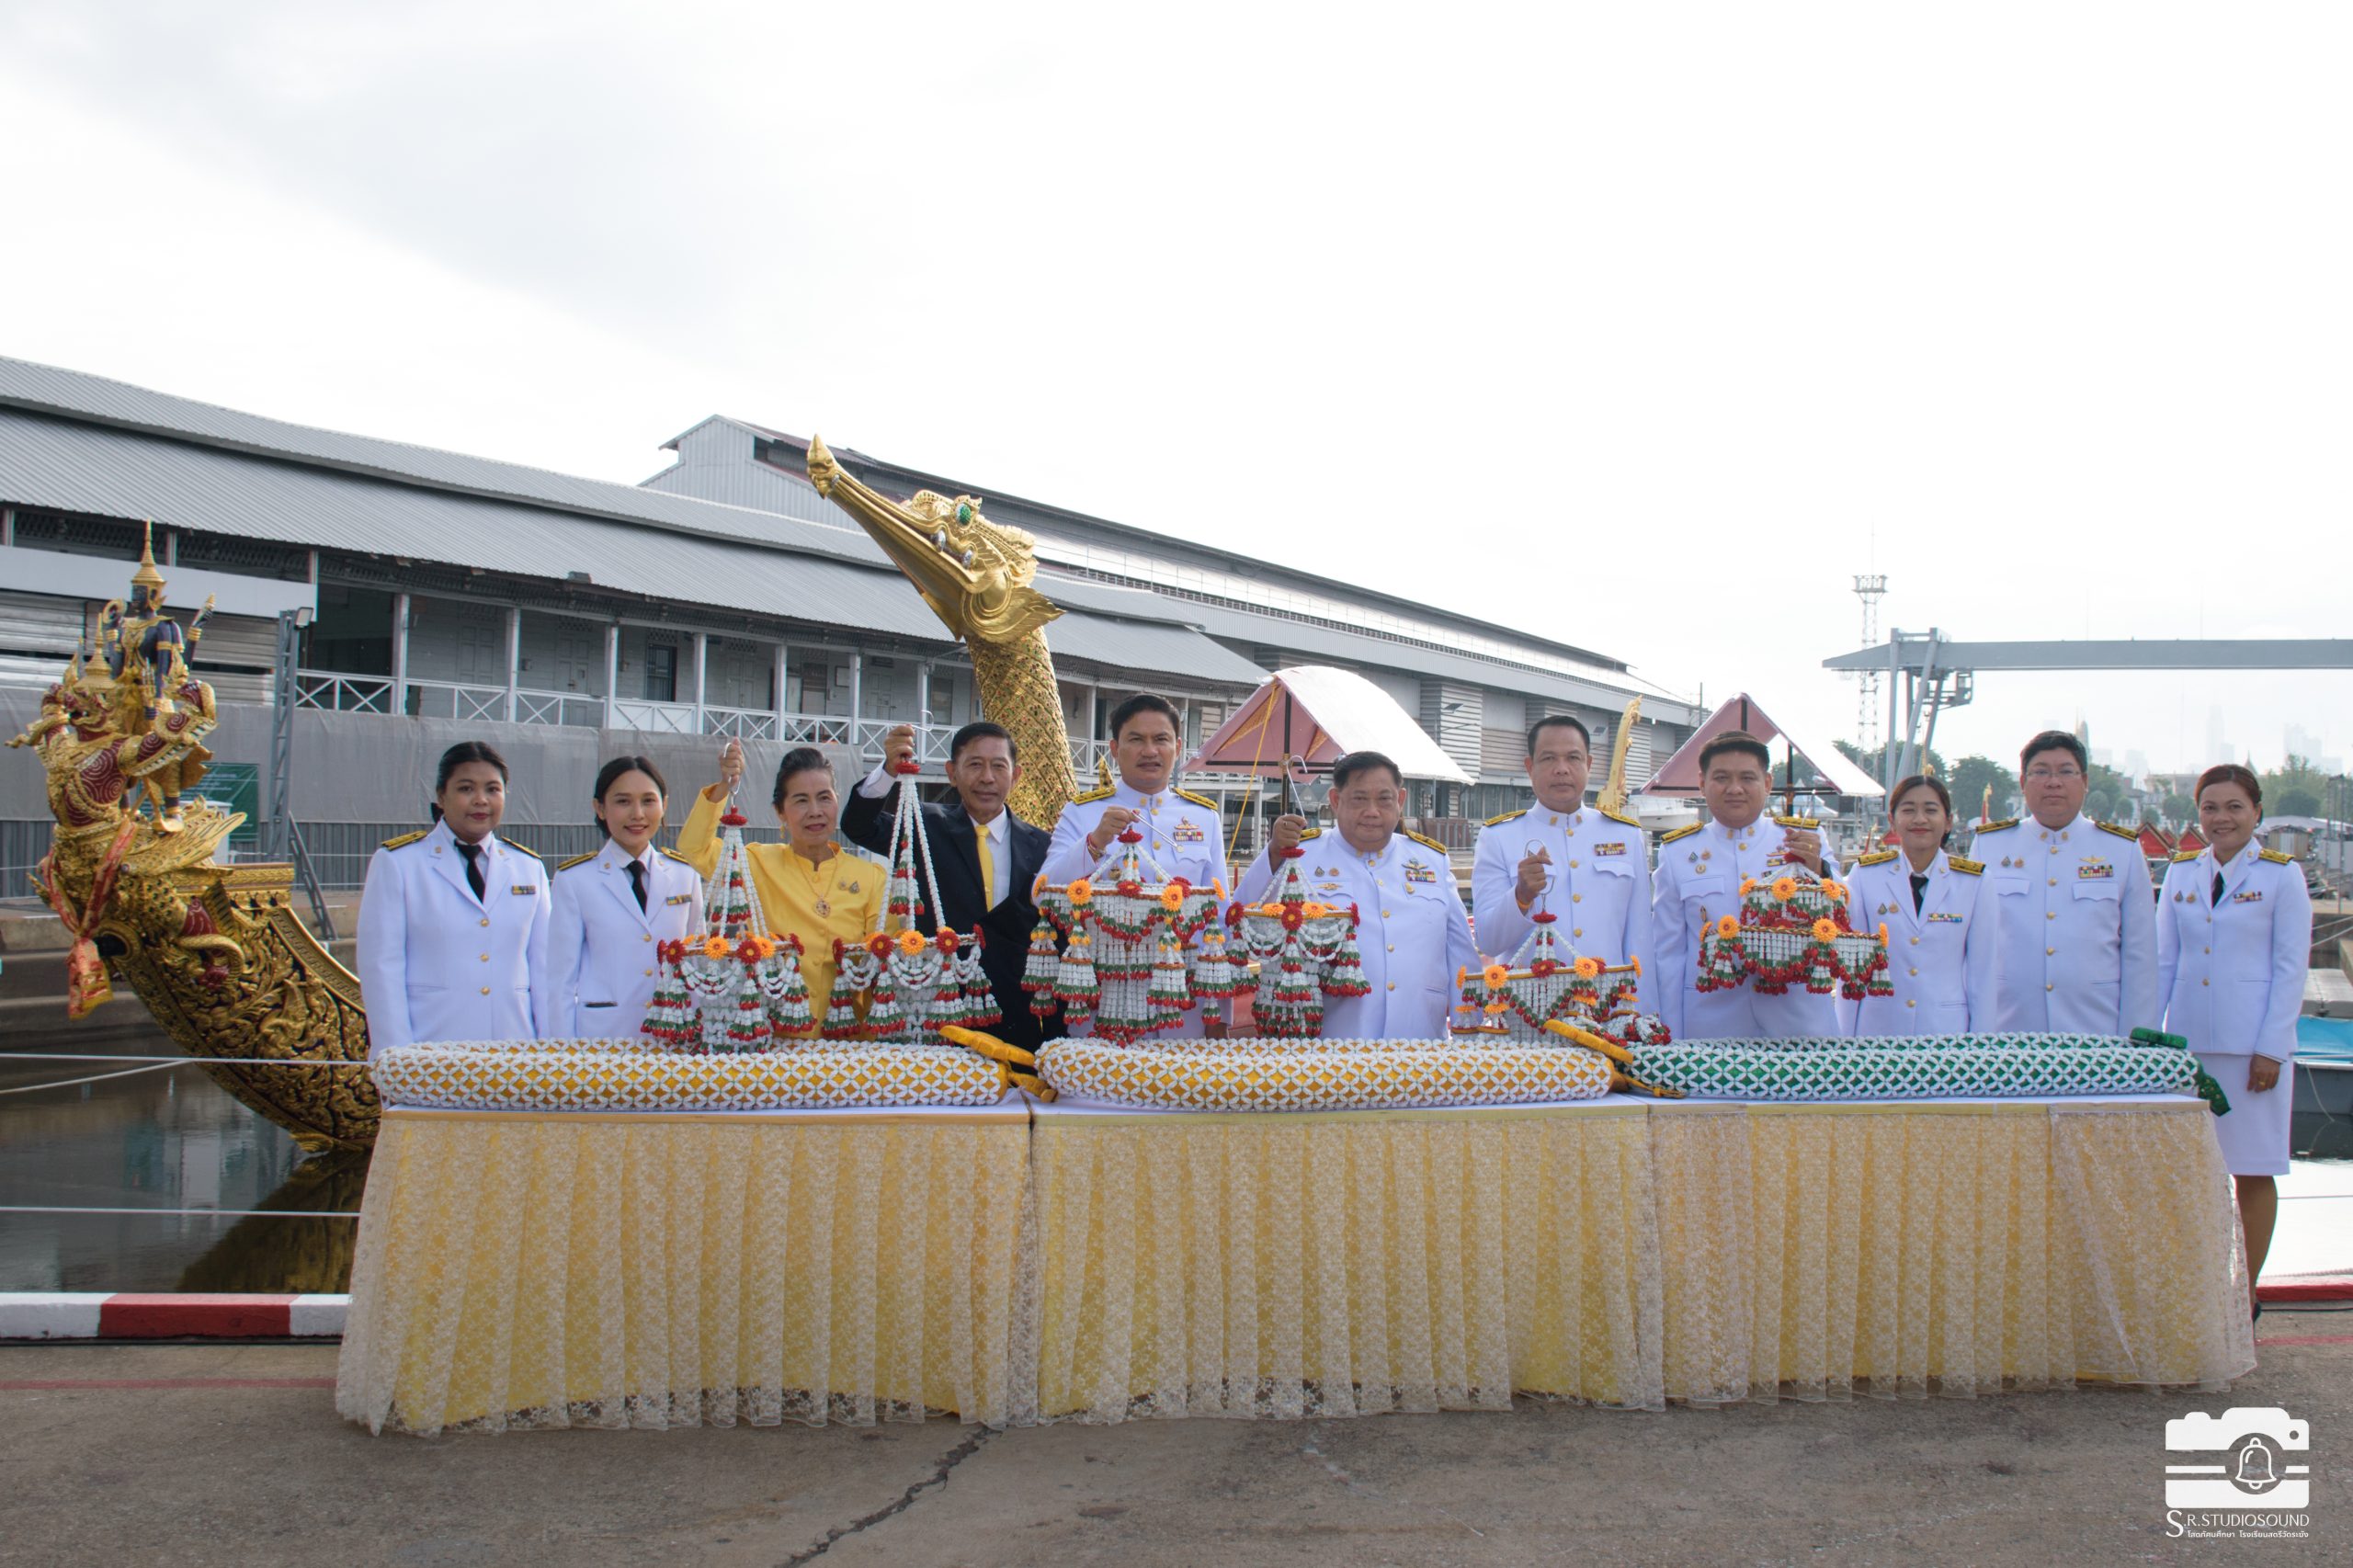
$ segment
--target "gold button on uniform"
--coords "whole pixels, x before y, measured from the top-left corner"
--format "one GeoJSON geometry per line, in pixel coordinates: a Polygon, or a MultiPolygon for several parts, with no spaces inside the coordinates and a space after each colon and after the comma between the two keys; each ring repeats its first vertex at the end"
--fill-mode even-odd
{"type": "Polygon", "coordinates": [[[487,995],[491,994],[491,988],[487,986],[481,987],[481,994],[487,995]]]}
{"type": "Polygon", "coordinates": [[[486,915],[481,919],[480,924],[483,927],[488,927],[491,924],[490,920],[486,915]]]}
{"type": "Polygon", "coordinates": [[[480,956],[482,961],[485,962],[489,961],[490,954],[484,953],[480,956]]]}
{"type": "Polygon", "coordinates": [[[2050,992],[2055,990],[2055,984],[2052,983],[2046,983],[2046,992],[2050,992]]]}
{"type": "Polygon", "coordinates": [[[1912,1007],[1916,1006],[1915,999],[1907,998],[1905,1004],[1907,1007],[1912,1007]]]}

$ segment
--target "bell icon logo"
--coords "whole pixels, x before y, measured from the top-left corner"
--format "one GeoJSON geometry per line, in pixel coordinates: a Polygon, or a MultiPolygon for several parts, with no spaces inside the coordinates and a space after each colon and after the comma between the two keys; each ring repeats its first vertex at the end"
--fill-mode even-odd
{"type": "Polygon", "coordinates": [[[2166,1449],[2180,1460],[2166,1466],[2165,1504],[2175,1509],[2302,1511],[2310,1506],[2310,1466],[2301,1460],[2310,1449],[2309,1425],[2277,1407],[2234,1407],[2217,1416],[2197,1412],[2166,1423],[2166,1449]]]}

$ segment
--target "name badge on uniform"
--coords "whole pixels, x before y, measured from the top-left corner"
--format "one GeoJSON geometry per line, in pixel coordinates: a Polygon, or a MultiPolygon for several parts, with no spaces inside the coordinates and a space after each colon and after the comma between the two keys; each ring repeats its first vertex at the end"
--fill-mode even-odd
{"type": "Polygon", "coordinates": [[[1426,862],[1418,858],[1406,860],[1404,867],[1404,881],[1409,884],[1420,883],[1434,884],[1438,881],[1436,870],[1426,862]]]}
{"type": "Polygon", "coordinates": [[[1329,893],[1337,893],[1344,891],[1342,883],[1336,880],[1318,881],[1314,885],[1317,892],[1329,893]]]}
{"type": "Polygon", "coordinates": [[[1621,841],[1617,842],[1597,843],[1591,846],[1591,853],[1597,857],[1613,857],[1625,855],[1625,844],[1621,841]]]}
{"type": "Polygon", "coordinates": [[[2113,876],[2113,866],[2104,859],[2082,862],[2077,868],[2076,874],[2079,880],[2107,880],[2113,876]]]}
{"type": "Polygon", "coordinates": [[[665,900],[665,904],[674,906],[690,903],[694,895],[690,893],[683,893],[676,895],[671,895],[665,900]]]}
{"type": "Polygon", "coordinates": [[[1925,917],[1929,924],[1948,923],[1958,924],[1962,922],[1964,917],[1959,913],[1942,912],[1944,913],[1931,913],[1925,917]]]}
{"type": "Polygon", "coordinates": [[[2261,891],[2250,889],[2233,895],[2230,902],[2234,904],[2259,903],[2263,896],[2261,891]]]}
{"type": "Polygon", "coordinates": [[[1202,844],[1207,836],[1199,824],[1188,819],[1180,819],[1170,832],[1172,842],[1178,844],[1202,844]]]}
{"type": "Polygon", "coordinates": [[[539,890],[536,884],[518,884],[511,887],[511,893],[517,895],[529,896],[536,895],[539,890]]]}

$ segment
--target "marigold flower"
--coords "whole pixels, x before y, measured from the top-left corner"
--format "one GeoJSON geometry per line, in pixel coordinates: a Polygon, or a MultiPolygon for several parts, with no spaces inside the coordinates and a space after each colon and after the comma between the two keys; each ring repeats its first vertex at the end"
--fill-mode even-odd
{"type": "Polygon", "coordinates": [[[1739,923],[1735,916],[1726,915],[1719,918],[1715,924],[1715,932],[1720,939],[1732,939],[1739,935],[1739,923]]]}
{"type": "Polygon", "coordinates": [[[1599,959],[1589,956],[1582,956],[1576,960],[1574,967],[1576,974],[1583,979],[1591,980],[1600,976],[1604,966],[1599,959]]]}
{"type": "Polygon", "coordinates": [[[706,958],[716,960],[726,958],[730,950],[730,945],[722,936],[710,936],[701,944],[703,953],[706,958]]]}
{"type": "Polygon", "coordinates": [[[938,934],[935,941],[940,952],[946,955],[952,956],[960,950],[961,939],[954,931],[943,929],[938,934]]]}
{"type": "Polygon", "coordinates": [[[1799,885],[1795,879],[1785,876],[1776,880],[1771,885],[1771,892],[1776,899],[1785,902],[1791,898],[1798,891],[1799,885]]]}
{"type": "Polygon", "coordinates": [[[1755,879],[1750,877],[1744,877],[1740,884],[1738,892],[1744,897],[1752,892],[1757,884],[1755,879]]]}
{"type": "Polygon", "coordinates": [[[1835,939],[1839,933],[1836,922],[1828,917],[1822,917],[1815,920],[1813,925],[1812,931],[1816,939],[1826,942],[1835,939]]]}
{"type": "Polygon", "coordinates": [[[1172,914],[1180,912],[1185,897],[1185,889],[1173,882],[1163,887],[1159,896],[1159,902],[1165,910],[1172,914]]]}
{"type": "Polygon", "coordinates": [[[1844,885],[1833,880],[1824,878],[1819,884],[1821,891],[1824,896],[1832,900],[1842,901],[1847,898],[1847,890],[1844,885]]]}
{"type": "Polygon", "coordinates": [[[921,952],[927,943],[920,931],[911,928],[901,932],[897,938],[897,948],[902,954],[910,957],[921,952]]]}
{"type": "Polygon", "coordinates": [[[1490,989],[1502,989],[1509,981],[1509,972],[1507,967],[1501,963],[1489,963],[1483,971],[1483,978],[1490,989]]]}
{"type": "Polygon", "coordinates": [[[1084,877],[1071,881],[1066,890],[1067,896],[1074,906],[1083,907],[1091,902],[1095,892],[1090,881],[1084,877]]]}

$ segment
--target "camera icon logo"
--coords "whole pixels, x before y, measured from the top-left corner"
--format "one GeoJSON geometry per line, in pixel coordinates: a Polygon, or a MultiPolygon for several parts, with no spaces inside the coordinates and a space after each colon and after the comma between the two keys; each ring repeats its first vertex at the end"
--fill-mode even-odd
{"type": "Polygon", "coordinates": [[[2172,1508],[2302,1511],[2310,1503],[2310,1465],[2289,1456],[2307,1454],[2310,1445],[2309,1425],[2277,1407],[2234,1407],[2217,1417],[2199,1411],[2166,1423],[2165,1446],[2168,1453],[2201,1457],[2166,1465],[2165,1504],[2172,1508]]]}

